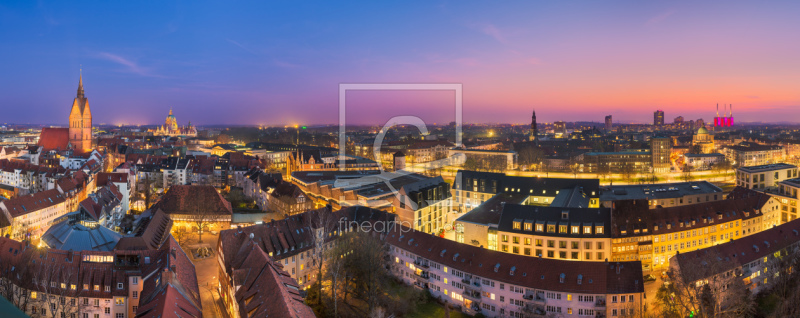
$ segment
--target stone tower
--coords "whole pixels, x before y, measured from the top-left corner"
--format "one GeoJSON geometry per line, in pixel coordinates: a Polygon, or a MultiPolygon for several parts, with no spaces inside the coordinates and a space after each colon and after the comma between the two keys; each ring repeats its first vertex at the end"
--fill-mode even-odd
{"type": "Polygon", "coordinates": [[[88,100],[85,96],[82,80],[82,73],[79,79],[79,85],[77,91],[77,95],[73,102],[69,117],[69,143],[77,152],[83,152],[91,150],[92,144],[92,117],[88,100]]]}
{"type": "Polygon", "coordinates": [[[533,141],[534,142],[538,145],[538,131],[536,119],[536,116],[535,109],[532,114],[532,120],[530,129],[529,134],[529,141],[533,141]]]}

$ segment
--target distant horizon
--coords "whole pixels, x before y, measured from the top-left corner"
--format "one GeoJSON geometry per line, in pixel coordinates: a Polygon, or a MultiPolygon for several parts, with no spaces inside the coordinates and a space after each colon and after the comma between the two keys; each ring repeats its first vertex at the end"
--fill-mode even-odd
{"type": "MultiPolygon", "coordinates": [[[[269,125],[247,124],[216,124],[212,123],[206,124],[198,124],[192,123],[193,126],[200,127],[212,127],[216,126],[227,127],[260,127],[269,128],[292,127],[296,124],[281,124],[269,125]]],[[[781,126],[782,125],[800,125],[800,122],[751,122],[744,121],[736,123],[732,130],[735,130],[742,126],[765,125],[781,126]]],[[[16,125],[25,126],[58,127],[66,128],[67,124],[45,123],[2,123],[1,126],[12,126],[16,125]]],[[[464,125],[502,125],[523,126],[530,125],[530,122],[526,123],[479,122],[465,122],[464,125]]],[[[336,127],[339,123],[329,123],[325,124],[315,123],[307,123],[302,125],[308,128],[336,127]]],[[[146,124],[125,124],[120,127],[152,127],[163,125],[163,123],[150,123],[146,124]]],[[[600,121],[570,120],[559,120],[568,123],[593,123],[599,126],[604,126],[604,122],[600,121]]],[[[636,122],[620,122],[614,121],[613,125],[651,125],[654,123],[636,122]]],[[[384,123],[365,124],[355,123],[349,125],[359,127],[383,126],[384,123]]],[[[116,124],[102,123],[94,123],[93,127],[106,126],[114,126],[119,127],[120,125],[116,124]]],[[[447,126],[447,123],[431,123],[427,125],[433,125],[439,127],[447,126]]],[[[713,122],[704,119],[706,128],[713,126],[713,122]]],[[[548,122],[536,121],[540,124],[552,124],[555,122],[548,122]]],[[[673,124],[673,122],[665,122],[665,125],[673,124]]],[[[725,130],[731,130],[730,128],[725,130]]]]}

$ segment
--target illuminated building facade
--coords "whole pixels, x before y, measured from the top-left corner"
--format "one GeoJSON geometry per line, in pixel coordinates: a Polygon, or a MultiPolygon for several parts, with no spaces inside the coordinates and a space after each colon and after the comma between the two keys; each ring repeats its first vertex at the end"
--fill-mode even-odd
{"type": "MultiPolygon", "coordinates": [[[[731,104],[728,110],[728,116],[726,117],[720,117],[719,112],[719,106],[717,103],[717,114],[715,118],[714,119],[714,126],[717,127],[733,127],[734,123],[734,120],[732,114],[732,106],[731,104]]],[[[723,116],[725,112],[725,111],[728,107],[725,105],[723,111],[723,116]]]]}

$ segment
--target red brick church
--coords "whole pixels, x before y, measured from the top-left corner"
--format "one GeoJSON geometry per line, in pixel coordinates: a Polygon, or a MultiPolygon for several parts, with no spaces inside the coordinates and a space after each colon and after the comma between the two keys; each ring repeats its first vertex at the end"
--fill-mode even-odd
{"type": "Polygon", "coordinates": [[[46,127],[42,129],[38,145],[42,147],[44,151],[54,150],[59,151],[73,149],[77,152],[81,153],[90,151],[92,147],[92,117],[88,99],[85,97],[81,74],[79,81],[79,85],[77,91],[77,95],[74,99],[69,117],[69,128],[52,128],[46,127]]]}

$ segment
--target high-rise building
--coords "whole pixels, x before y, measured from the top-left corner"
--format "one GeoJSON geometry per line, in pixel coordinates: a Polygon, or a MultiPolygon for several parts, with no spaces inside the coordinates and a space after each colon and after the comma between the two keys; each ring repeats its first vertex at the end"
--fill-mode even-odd
{"type": "Polygon", "coordinates": [[[538,129],[536,120],[536,116],[535,109],[532,114],[532,119],[529,134],[529,141],[532,141],[536,144],[538,144],[538,129]]]}
{"type": "Polygon", "coordinates": [[[664,113],[662,110],[658,110],[654,112],[654,126],[663,126],[664,124],[664,113]]]}
{"type": "Polygon", "coordinates": [[[652,164],[654,173],[665,173],[670,171],[671,165],[671,139],[668,137],[653,137],[651,140],[651,146],[652,164]]]}
{"type": "Polygon", "coordinates": [[[562,136],[565,135],[566,135],[566,126],[565,122],[561,121],[556,121],[558,122],[554,122],[554,133],[557,135],[561,134],[562,136]]]}
{"type": "Polygon", "coordinates": [[[674,124],[678,124],[679,125],[684,123],[684,118],[683,116],[679,116],[674,119],[674,124]]]}
{"type": "Polygon", "coordinates": [[[77,95],[73,102],[69,118],[69,144],[75,149],[82,152],[90,150],[92,146],[92,117],[89,105],[88,100],[85,96],[82,81],[82,73],[79,79],[79,86],[77,90],[77,95]]]}
{"type": "Polygon", "coordinates": [[[609,115],[605,116],[605,127],[606,131],[611,131],[612,129],[612,123],[613,125],[612,119],[612,115],[609,115]]]}

